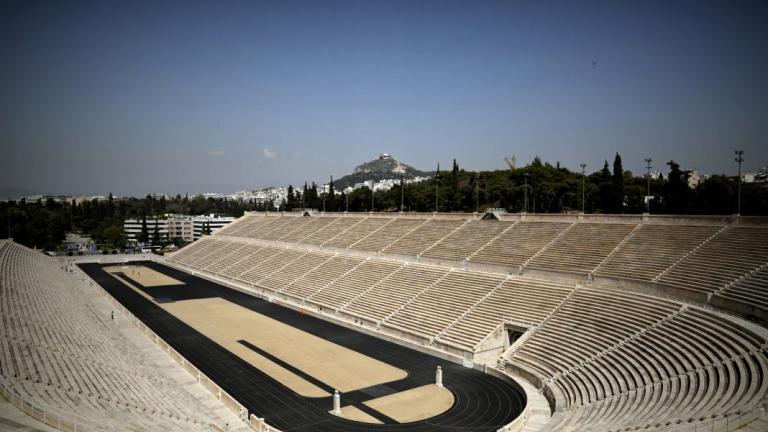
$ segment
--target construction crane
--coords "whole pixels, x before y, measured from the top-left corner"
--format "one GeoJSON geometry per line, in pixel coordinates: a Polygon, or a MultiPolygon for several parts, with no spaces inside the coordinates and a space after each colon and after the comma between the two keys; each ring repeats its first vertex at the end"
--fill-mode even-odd
{"type": "Polygon", "coordinates": [[[503,157],[504,161],[507,163],[510,168],[510,169],[514,171],[516,168],[516,157],[514,156],[510,159],[506,157],[503,157]]]}

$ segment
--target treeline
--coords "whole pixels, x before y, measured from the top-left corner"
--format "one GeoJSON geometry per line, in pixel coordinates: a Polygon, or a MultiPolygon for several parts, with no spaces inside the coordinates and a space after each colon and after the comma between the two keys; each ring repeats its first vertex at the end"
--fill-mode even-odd
{"type": "MultiPolygon", "coordinates": [[[[648,177],[644,175],[637,176],[623,169],[621,156],[616,154],[612,165],[606,161],[600,170],[583,175],[556,164],[544,163],[537,157],[530,165],[518,169],[474,172],[461,169],[455,161],[451,170],[439,172],[435,178],[423,182],[398,185],[387,191],[376,191],[373,195],[367,186],[348,193],[334,194],[332,182],[328,193],[319,192],[316,184],[305,185],[300,189],[289,188],[288,198],[281,203],[281,211],[308,208],[330,211],[374,211],[465,212],[483,211],[488,208],[503,208],[510,212],[564,213],[585,211],[589,213],[644,213],[650,204],[650,213],[681,214],[733,214],[737,212],[738,178],[715,174],[693,188],[689,187],[690,172],[681,169],[677,162],[669,161],[666,165],[668,175],[650,179],[650,195],[648,177]],[[651,196],[648,204],[645,196],[651,196]]],[[[741,215],[768,215],[768,186],[759,184],[742,184],[741,215]]]]}
{"type": "MultiPolygon", "coordinates": [[[[0,202],[0,238],[13,237],[15,241],[31,247],[57,249],[64,239],[66,232],[75,231],[89,236],[99,243],[120,247],[124,245],[123,222],[127,218],[148,219],[168,213],[196,215],[211,213],[239,217],[246,211],[273,210],[277,204],[282,211],[290,211],[305,208],[329,211],[372,211],[466,212],[483,211],[488,208],[503,208],[510,212],[565,213],[582,211],[582,204],[587,213],[644,213],[648,207],[646,199],[649,184],[646,176],[637,176],[623,169],[621,157],[617,153],[612,164],[606,161],[601,169],[585,175],[536,159],[527,166],[512,170],[471,172],[462,170],[455,161],[451,170],[438,172],[434,179],[417,183],[397,185],[388,191],[377,191],[372,196],[370,188],[365,187],[346,193],[337,194],[333,183],[329,184],[329,190],[324,192],[315,184],[305,184],[299,190],[290,185],[287,199],[279,203],[260,203],[178,195],[170,199],[149,196],[142,198],[94,200],[71,203],[43,202],[0,202]]],[[[692,189],[688,184],[690,173],[680,169],[679,163],[668,161],[668,174],[650,181],[650,213],[731,215],[737,212],[738,180],[736,176],[713,175],[692,189]]],[[[741,192],[741,215],[768,215],[768,184],[743,184],[741,192]]]]}
{"type": "Polygon", "coordinates": [[[222,215],[239,217],[246,211],[262,211],[273,207],[272,203],[261,204],[224,199],[205,198],[201,196],[191,197],[178,195],[170,199],[148,196],[144,198],[132,198],[116,200],[111,195],[105,200],[90,200],[62,203],[50,199],[43,201],[28,202],[24,200],[17,202],[0,202],[0,238],[12,237],[16,242],[32,247],[54,250],[60,247],[65,238],[67,232],[75,231],[91,237],[98,243],[115,247],[122,247],[126,244],[123,235],[123,219],[149,219],[169,213],[196,215],[215,213],[222,215]]]}

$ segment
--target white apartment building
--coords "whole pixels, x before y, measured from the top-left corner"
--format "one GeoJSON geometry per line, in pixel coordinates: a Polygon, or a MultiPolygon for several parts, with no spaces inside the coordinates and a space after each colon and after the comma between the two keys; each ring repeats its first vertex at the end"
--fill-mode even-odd
{"type": "Polygon", "coordinates": [[[193,236],[195,241],[202,237],[203,230],[206,224],[208,224],[212,234],[236,219],[234,217],[224,216],[218,216],[214,214],[209,215],[195,216],[191,217],[191,221],[193,224],[193,236]]]}
{"type": "MultiPolygon", "coordinates": [[[[153,238],[156,226],[161,241],[168,241],[178,238],[186,242],[191,242],[202,237],[206,226],[210,227],[211,234],[212,234],[234,220],[234,217],[222,216],[218,216],[214,214],[197,216],[183,215],[167,214],[162,217],[146,219],[147,232],[150,240],[153,238]]],[[[137,242],[142,230],[143,218],[124,220],[124,234],[129,242],[137,242]]]]}
{"type": "MultiPolygon", "coordinates": [[[[150,239],[153,237],[156,225],[160,239],[164,240],[168,238],[168,226],[166,218],[155,218],[147,217],[146,220],[147,233],[150,239]]],[[[143,218],[138,218],[136,219],[128,219],[124,220],[123,230],[127,240],[130,242],[137,242],[142,230],[143,218]]]]}

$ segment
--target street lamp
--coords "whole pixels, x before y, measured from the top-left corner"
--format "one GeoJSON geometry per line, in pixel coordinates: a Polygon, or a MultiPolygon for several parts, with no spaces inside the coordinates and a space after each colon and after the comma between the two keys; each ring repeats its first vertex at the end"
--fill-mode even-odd
{"type": "Polygon", "coordinates": [[[582,169],[582,213],[584,214],[586,213],[585,208],[585,171],[586,165],[587,164],[583,163],[579,165],[582,169]]]}
{"type": "Polygon", "coordinates": [[[653,159],[649,158],[645,158],[646,165],[647,171],[647,193],[646,197],[647,203],[647,213],[650,214],[650,203],[651,199],[650,190],[651,170],[652,166],[651,164],[653,159]]]}
{"type": "Polygon", "coordinates": [[[744,152],[743,150],[735,150],[736,157],[735,160],[738,164],[738,199],[737,215],[740,215],[741,211],[740,212],[741,206],[741,187],[742,179],[741,170],[741,166],[744,160],[743,156],[744,152]]]}
{"type": "Polygon", "coordinates": [[[435,177],[436,186],[435,199],[435,214],[436,212],[437,214],[439,206],[438,208],[439,184],[440,177],[439,170],[439,162],[438,164],[437,171],[435,177]]]}

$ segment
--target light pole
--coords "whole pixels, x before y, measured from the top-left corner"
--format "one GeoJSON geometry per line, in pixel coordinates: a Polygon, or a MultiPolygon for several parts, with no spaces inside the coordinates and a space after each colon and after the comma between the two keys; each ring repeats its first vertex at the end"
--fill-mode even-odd
{"type": "Polygon", "coordinates": [[[742,176],[741,173],[741,166],[744,160],[743,156],[744,152],[743,150],[735,150],[736,157],[735,160],[738,164],[738,197],[737,201],[738,201],[737,213],[740,217],[741,201],[741,197],[740,199],[741,191],[742,176]]]}
{"type": "Polygon", "coordinates": [[[650,189],[651,171],[650,171],[652,167],[651,162],[652,164],[652,159],[650,158],[645,158],[646,165],[647,171],[647,193],[646,197],[647,205],[647,213],[650,214],[650,204],[651,200],[650,189]]]}
{"type": "Polygon", "coordinates": [[[582,169],[582,213],[585,214],[585,171],[586,165],[587,164],[583,163],[579,165],[582,169]]]}
{"type": "Polygon", "coordinates": [[[435,176],[436,187],[435,198],[435,213],[439,212],[438,211],[438,206],[439,186],[439,181],[440,177],[439,172],[439,163],[437,172],[435,176]]]}

